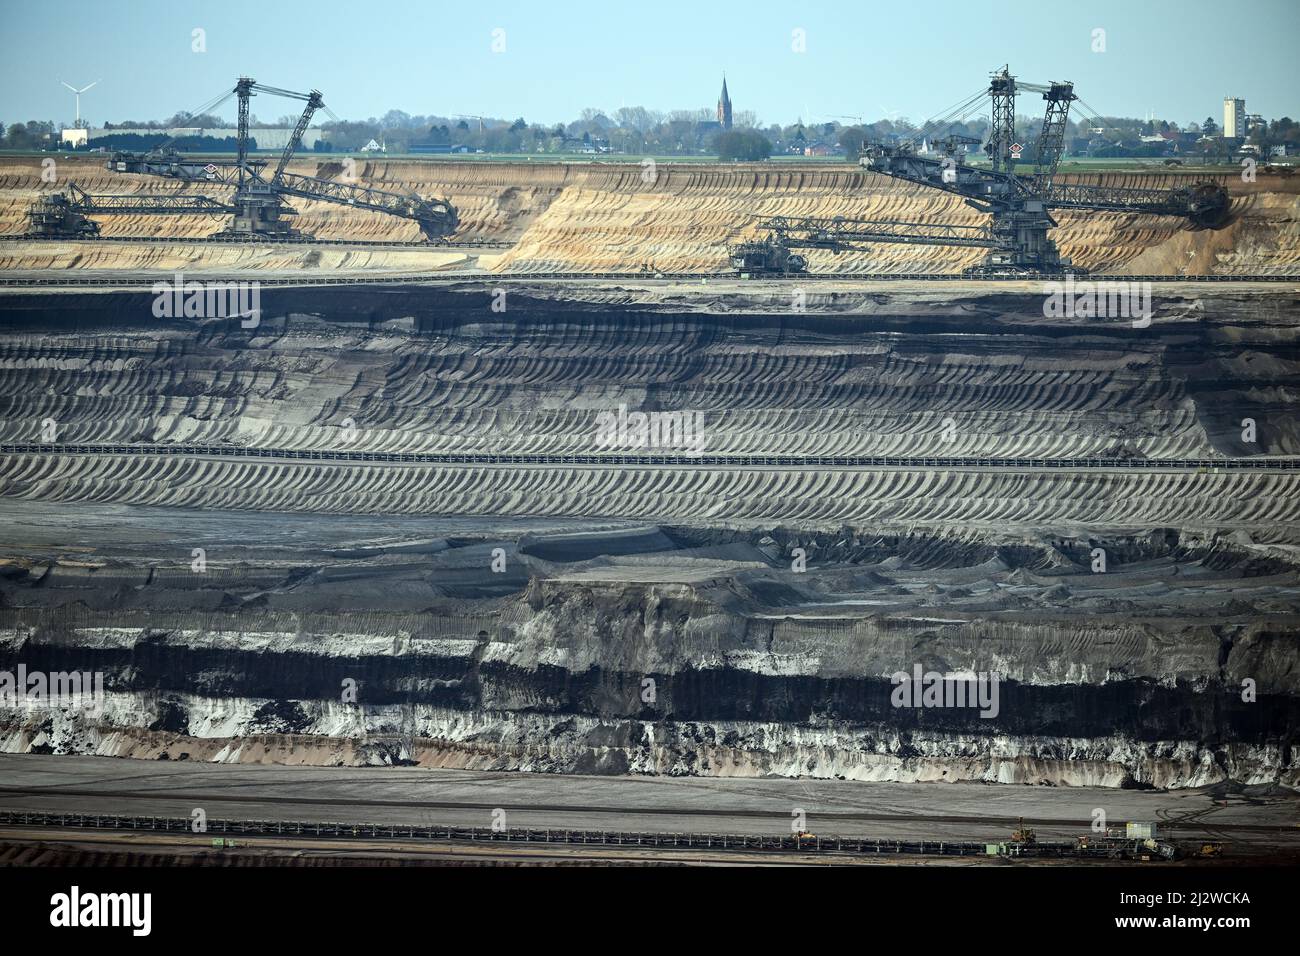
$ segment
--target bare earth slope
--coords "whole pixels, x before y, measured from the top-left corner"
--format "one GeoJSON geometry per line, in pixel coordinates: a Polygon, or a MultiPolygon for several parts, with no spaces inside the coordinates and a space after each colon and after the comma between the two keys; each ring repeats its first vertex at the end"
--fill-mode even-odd
{"type": "Polygon", "coordinates": [[[0,668],[90,669],[107,675],[102,712],[0,711],[0,749],[236,762],[373,763],[552,772],[802,776],[1146,787],[1296,782],[1300,712],[1300,478],[1294,470],[1146,469],[1139,462],[1296,455],[1294,293],[1229,293],[1217,287],[1162,295],[1149,329],[1121,321],[1044,318],[1039,295],[835,293],[802,312],[780,311],[758,290],[728,301],[725,315],[669,290],[656,301],[606,284],[588,293],[518,289],[500,314],[487,288],[266,290],[261,326],[153,318],[148,293],[6,294],[0,346],[0,445],[41,442],[46,448],[0,451],[0,668]],[[706,453],[738,460],[701,464],[680,450],[600,447],[597,416],[621,407],[702,414],[706,453]],[[1002,674],[998,713],[895,708],[890,675],[922,669],[1002,674]],[[364,455],[390,451],[495,455],[657,454],[646,464],[376,463],[364,455]],[[1120,457],[1140,464],[1107,470],[925,465],[929,455],[968,459],[1120,457]],[[902,467],[776,467],[753,457],[829,453],[913,458],[902,467]],[[202,444],[247,451],[348,453],[333,462],[168,454],[202,444]],[[81,444],[137,446],[98,454],[76,450],[81,444]]]}
{"type": "MultiPolygon", "coordinates": [[[[636,164],[486,163],[397,160],[358,162],[358,182],[380,188],[449,198],[459,208],[462,225],[457,238],[509,240],[518,245],[498,260],[484,259],[480,265],[505,272],[626,271],[644,266],[672,273],[722,270],[727,242],[752,234],[756,216],[779,214],[903,219],[917,222],[978,223],[984,218],[957,199],[843,165],[712,165],[660,164],[650,176],[636,164]]],[[[1300,180],[1262,174],[1254,184],[1227,178],[1237,214],[1229,226],[1213,232],[1193,231],[1170,218],[1109,213],[1061,212],[1057,237],[1063,253],[1090,271],[1139,274],[1228,274],[1273,273],[1300,275],[1300,180]]],[[[0,268],[175,268],[182,264],[229,268],[280,264],[311,269],[436,269],[458,264],[455,259],[411,259],[412,253],[370,251],[343,259],[313,251],[284,252],[273,264],[246,251],[196,258],[193,250],[127,246],[108,251],[83,243],[65,247],[0,246],[0,268]]],[[[152,177],[107,172],[99,158],[60,159],[56,183],[42,183],[39,157],[0,159],[0,234],[17,234],[24,230],[26,209],[37,196],[74,182],[93,193],[221,192],[220,187],[184,185],[152,177]]],[[[812,253],[812,270],[857,273],[955,272],[979,259],[980,251],[882,245],[867,253],[812,253]]],[[[321,238],[408,240],[420,237],[414,223],[325,203],[295,200],[300,228],[321,238]]],[[[203,236],[217,230],[217,221],[203,218],[126,216],[105,219],[104,235],[203,236]]],[[[1101,181],[1122,185],[1169,186],[1194,174],[1104,175],[1101,181]]],[[[330,178],[340,174],[339,161],[302,159],[290,166],[296,172],[330,178]]]]}

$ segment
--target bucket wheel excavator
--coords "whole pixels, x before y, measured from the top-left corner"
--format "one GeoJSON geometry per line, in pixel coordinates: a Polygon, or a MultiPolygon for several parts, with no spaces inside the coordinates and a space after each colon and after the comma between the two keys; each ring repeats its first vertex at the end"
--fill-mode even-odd
{"type": "Polygon", "coordinates": [[[83,238],[99,235],[99,225],[90,217],[115,214],[174,215],[209,213],[229,217],[225,228],[214,234],[217,239],[311,239],[292,226],[296,212],[285,199],[292,197],[344,205],[415,221],[427,241],[434,242],[452,236],[459,224],[457,210],[448,200],[385,191],[348,182],[293,174],[286,171],[316,111],[323,109],[332,116],[319,91],[299,93],[258,83],[242,76],[233,88],[198,110],[203,113],[216,109],[234,96],[238,102],[237,154],[235,160],[203,160],[187,157],[164,144],[145,153],[116,152],[105,165],[110,171],[152,175],[195,183],[233,187],[233,195],[225,201],[194,194],[104,196],[88,194],[73,183],[65,193],[42,197],[29,211],[29,236],[83,238]],[[258,93],[305,101],[304,109],[274,168],[268,173],[269,161],[250,157],[249,99],[258,93]]]}
{"type": "Polygon", "coordinates": [[[729,247],[730,265],[740,275],[800,274],[807,271],[807,260],[794,249],[865,250],[878,242],[988,249],[981,263],[964,271],[966,275],[1047,275],[1082,271],[1061,256],[1049,232],[1058,225],[1051,212],[1054,208],[1114,211],[1182,217],[1194,228],[1217,228],[1227,220],[1231,203],[1224,184],[1207,180],[1169,189],[1056,182],[1071,106],[1079,101],[1070,82],[1041,85],[1020,82],[1005,68],[992,75],[989,86],[923,127],[916,139],[933,129],[939,136],[987,95],[992,105],[991,132],[984,148],[990,164],[976,167],[965,162],[965,148],[980,141],[965,136],[947,135],[933,155],[921,155],[914,140],[893,145],[873,144],[863,149],[859,164],[875,173],[960,196],[966,204],[990,217],[986,225],[966,226],[884,220],[770,217],[757,222],[765,237],[729,247]],[[1041,94],[1047,107],[1035,150],[1033,172],[1024,175],[1015,171],[1021,148],[1015,141],[1015,99],[1020,89],[1041,94]]]}

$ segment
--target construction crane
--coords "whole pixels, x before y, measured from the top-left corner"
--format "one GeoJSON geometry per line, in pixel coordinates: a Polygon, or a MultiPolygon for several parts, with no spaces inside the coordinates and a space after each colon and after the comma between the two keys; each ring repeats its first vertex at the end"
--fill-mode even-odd
{"type": "MultiPolygon", "coordinates": [[[[256,239],[309,238],[290,224],[297,213],[284,199],[289,196],[350,206],[415,221],[428,241],[437,241],[453,234],[459,225],[458,212],[449,201],[381,190],[349,183],[291,173],[287,170],[316,111],[327,110],[320,92],[299,93],[259,83],[245,76],[207,108],[215,109],[234,95],[238,103],[237,158],[207,161],[189,158],[164,145],[144,153],[115,152],[105,165],[109,170],[124,173],[148,174],[190,182],[204,182],[234,188],[230,202],[194,197],[231,214],[226,228],[215,234],[221,238],[256,239]],[[249,100],[258,93],[303,100],[304,109],[273,170],[268,176],[266,160],[249,158],[249,100]]],[[[44,230],[66,230],[58,235],[73,236],[98,235],[98,228],[86,226],[76,218],[108,210],[110,197],[96,197],[98,202],[87,204],[76,195],[68,194],[40,215],[44,230]],[[60,216],[51,212],[57,206],[60,216]]],[[[159,208],[157,214],[191,211],[159,208]]],[[[120,197],[126,201],[144,197],[120,197]]]]}
{"type": "Polygon", "coordinates": [[[962,148],[980,142],[972,137],[951,133],[939,149],[943,156],[919,156],[914,140],[891,145],[873,144],[864,149],[859,164],[883,175],[961,196],[969,206],[990,215],[989,225],[968,232],[959,227],[859,220],[791,219],[759,221],[767,237],[730,247],[731,264],[744,275],[806,272],[806,258],[789,252],[790,248],[865,249],[867,243],[898,243],[982,247],[990,250],[980,264],[965,271],[969,275],[1015,274],[1034,275],[1081,271],[1061,256],[1048,231],[1058,226],[1049,210],[1062,208],[1128,212],[1183,217],[1195,227],[1216,228],[1226,220],[1231,204],[1225,187],[1210,181],[1172,188],[1143,188],[1055,182],[1072,104],[1079,101],[1070,82],[1042,85],[1019,83],[1006,67],[992,75],[988,88],[961,103],[942,119],[925,124],[915,137],[919,141],[930,128],[940,133],[977,100],[987,97],[991,104],[991,129],[985,148],[990,166],[978,168],[965,162],[962,148]],[[1014,138],[1015,99],[1019,90],[1038,91],[1046,102],[1046,111],[1034,153],[1032,174],[1016,173],[1021,148],[1014,138]]]}

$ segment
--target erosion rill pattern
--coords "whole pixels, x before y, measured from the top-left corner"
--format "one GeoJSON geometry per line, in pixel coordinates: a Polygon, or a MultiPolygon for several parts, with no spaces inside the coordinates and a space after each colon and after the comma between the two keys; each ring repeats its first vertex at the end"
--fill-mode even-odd
{"type": "MultiPolygon", "coordinates": [[[[457,238],[512,240],[515,249],[470,260],[463,254],[400,250],[240,249],[199,253],[187,246],[51,243],[0,248],[0,268],[183,268],[200,264],[209,269],[298,268],[322,271],[378,269],[417,271],[476,267],[503,272],[625,271],[644,267],[673,273],[722,270],[728,242],[753,235],[756,218],[769,215],[834,216],[975,225],[987,219],[956,198],[925,187],[912,187],[844,164],[723,166],[660,164],[651,175],[637,164],[502,163],[366,161],[356,169],[359,184],[452,199],[461,217],[457,238]]],[[[1087,270],[1131,274],[1300,274],[1296,224],[1300,207],[1300,179],[1285,179],[1262,172],[1256,183],[1227,182],[1235,201],[1233,222],[1218,231],[1192,231],[1175,218],[1058,210],[1060,252],[1087,270]]],[[[70,180],[91,192],[164,194],[179,191],[220,194],[220,187],[108,172],[100,160],[61,159],[57,183],[43,183],[36,159],[13,158],[0,162],[0,234],[22,233],[29,204],[41,194],[63,188],[70,180]]],[[[885,244],[863,253],[810,252],[811,271],[849,274],[955,272],[979,260],[983,251],[885,244]]],[[[411,221],[295,198],[298,228],[320,238],[414,240],[420,233],[411,221]]],[[[202,237],[216,231],[218,221],[202,217],[122,216],[103,220],[103,235],[202,237]]],[[[1197,179],[1196,174],[1111,175],[1098,177],[1106,184],[1165,188],[1197,179]]],[[[301,160],[290,165],[293,172],[333,178],[343,172],[339,162],[301,160]]]]}
{"type": "MultiPolygon", "coordinates": [[[[832,776],[880,780],[957,780],[1177,787],[1228,780],[1296,784],[1300,673],[1296,665],[1300,475],[1280,472],[800,469],[700,467],[678,450],[669,464],[647,468],[383,465],[121,455],[9,454],[0,459],[0,669],[103,671],[108,691],[101,711],[5,711],[0,722],[3,749],[237,761],[384,763],[569,772],[832,776]],[[998,712],[893,707],[891,673],[923,670],[1001,674],[998,712]]],[[[493,313],[487,291],[408,290],[388,296],[347,290],[264,291],[262,324],[154,320],[147,295],[6,295],[0,349],[0,444],[39,441],[49,419],[60,442],[554,455],[594,453],[599,415],[620,408],[701,413],[709,455],[808,454],[1162,459],[1297,454],[1295,302],[1289,293],[1162,297],[1150,329],[1104,320],[1044,319],[1040,297],[833,295],[802,313],[776,313],[766,292],[731,298],[726,315],[684,310],[681,297],[513,291],[508,313],[493,313]],[[1256,442],[1244,441],[1242,418],[1257,422],[1256,442]]]]}
{"type": "MultiPolygon", "coordinates": [[[[575,176],[581,176],[581,168],[558,164],[540,165],[536,169],[503,164],[358,161],[355,169],[358,184],[404,193],[409,191],[453,200],[460,217],[459,237],[514,239],[575,176]]],[[[105,169],[103,159],[70,158],[58,160],[58,181],[43,182],[40,157],[0,159],[0,233],[10,234],[24,231],[27,206],[41,194],[64,189],[70,181],[91,193],[164,195],[177,192],[222,195],[223,188],[209,183],[188,184],[153,176],[116,173],[105,169]]],[[[373,240],[419,240],[419,229],[412,221],[349,209],[341,205],[294,198],[290,204],[298,211],[297,228],[314,235],[373,240]]],[[[215,231],[213,219],[207,217],[116,216],[103,219],[103,235],[205,236],[215,231]]],[[[345,171],[338,161],[297,160],[289,165],[290,172],[336,180],[345,171]]]]}

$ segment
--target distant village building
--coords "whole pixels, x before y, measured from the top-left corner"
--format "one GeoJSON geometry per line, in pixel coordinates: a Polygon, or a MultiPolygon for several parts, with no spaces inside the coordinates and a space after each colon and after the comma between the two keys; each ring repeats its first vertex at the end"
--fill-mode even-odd
{"type": "Polygon", "coordinates": [[[408,147],[408,152],[413,153],[442,154],[466,154],[472,151],[468,145],[456,144],[412,143],[408,147]]]}
{"type": "Polygon", "coordinates": [[[726,130],[732,129],[733,121],[733,116],[732,103],[729,96],[726,81],[724,76],[720,99],[717,105],[717,121],[721,129],[726,130]]]}
{"type": "Polygon", "coordinates": [[[1245,119],[1245,100],[1241,98],[1226,97],[1224,101],[1224,117],[1222,131],[1223,138],[1231,139],[1240,138],[1246,136],[1245,119]]]}

